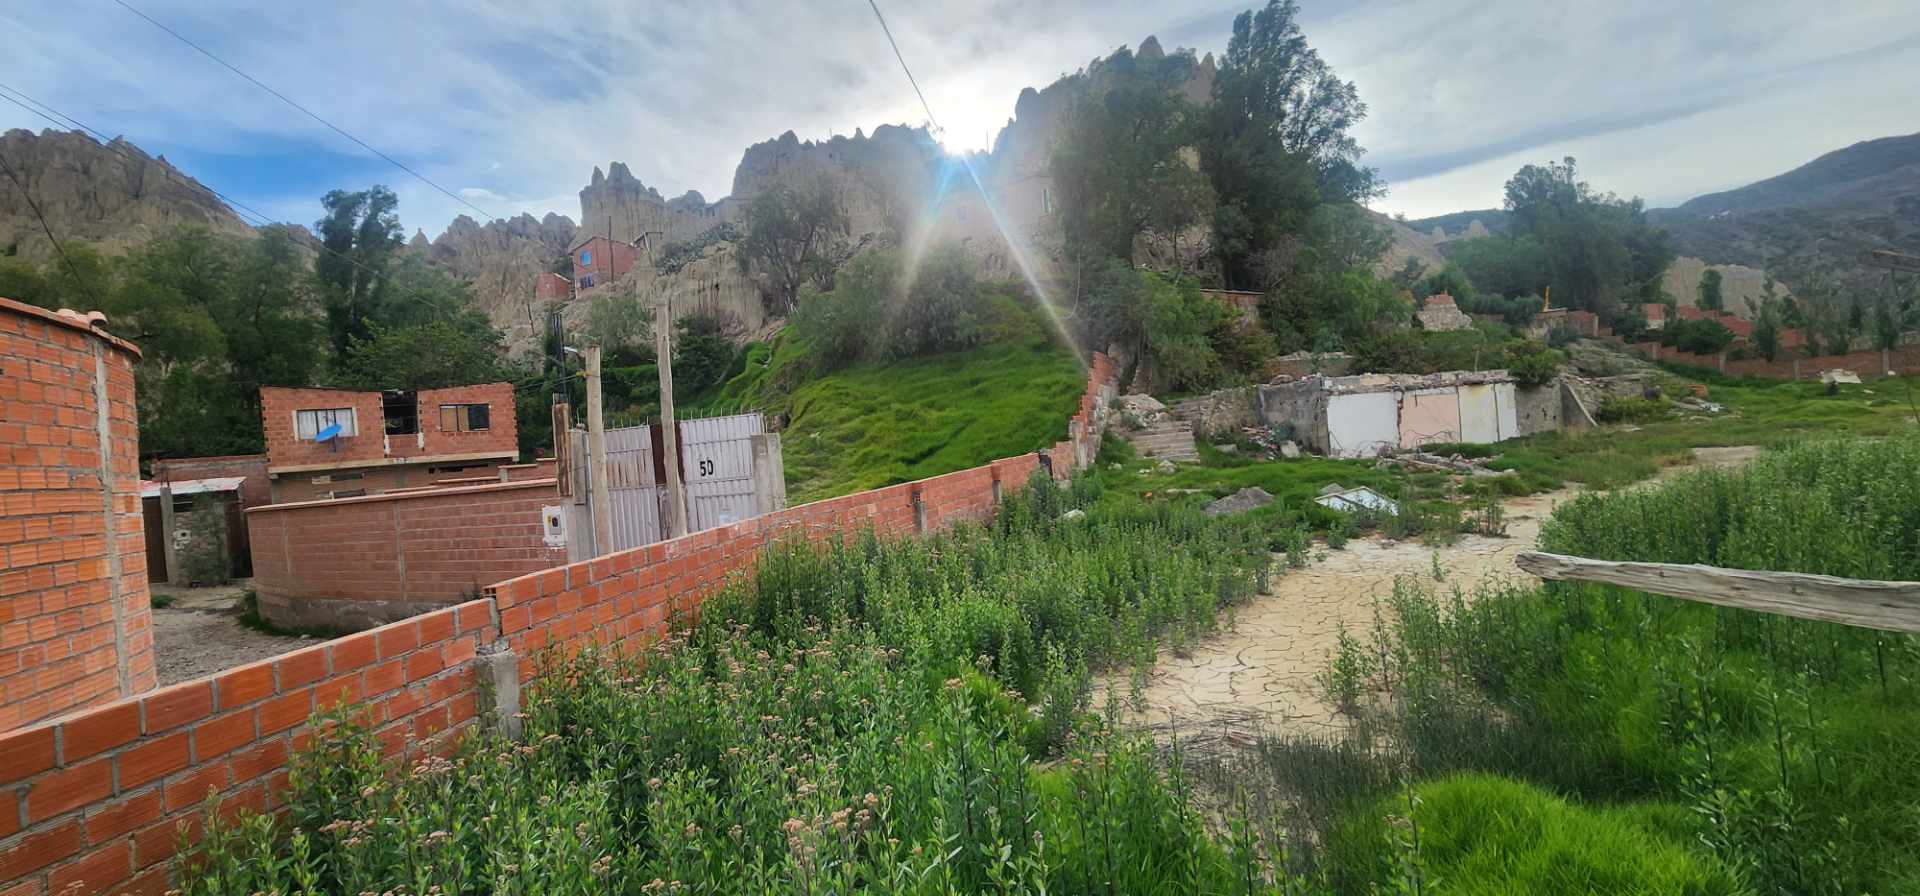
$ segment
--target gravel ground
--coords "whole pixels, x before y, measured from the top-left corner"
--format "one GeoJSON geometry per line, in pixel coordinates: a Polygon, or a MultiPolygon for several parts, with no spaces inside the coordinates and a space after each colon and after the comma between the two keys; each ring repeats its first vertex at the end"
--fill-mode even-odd
{"type": "Polygon", "coordinates": [[[240,665],[281,654],[312,642],[311,638],[272,636],[247,627],[240,622],[239,598],[245,589],[244,583],[216,588],[176,588],[160,584],[153,592],[170,596],[175,600],[170,606],[153,610],[156,668],[161,686],[209,675],[240,665]]]}

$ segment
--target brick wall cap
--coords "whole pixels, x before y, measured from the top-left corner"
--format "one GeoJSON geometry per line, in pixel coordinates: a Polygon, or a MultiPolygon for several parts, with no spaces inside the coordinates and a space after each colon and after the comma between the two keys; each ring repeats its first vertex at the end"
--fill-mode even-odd
{"type": "Polygon", "coordinates": [[[69,317],[40,307],[0,297],[0,308],[23,316],[36,318],[87,334],[127,353],[137,360],[142,356],[141,349],[133,343],[94,326],[89,319],[69,317]]]}
{"type": "Polygon", "coordinates": [[[450,487],[432,487],[424,491],[408,491],[364,496],[262,505],[246,508],[244,512],[249,515],[271,513],[320,507],[413,500],[455,495],[541,488],[556,488],[557,481],[554,477],[511,482],[495,482],[482,485],[450,487]]]}

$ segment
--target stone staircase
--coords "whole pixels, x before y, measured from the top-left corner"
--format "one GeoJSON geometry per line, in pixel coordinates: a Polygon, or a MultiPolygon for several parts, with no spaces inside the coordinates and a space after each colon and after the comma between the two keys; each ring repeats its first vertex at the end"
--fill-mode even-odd
{"type": "Polygon", "coordinates": [[[1192,427],[1189,423],[1168,418],[1152,422],[1142,429],[1125,433],[1125,437],[1142,457],[1157,460],[1166,460],[1178,463],[1197,462],[1199,458],[1192,427]]]}

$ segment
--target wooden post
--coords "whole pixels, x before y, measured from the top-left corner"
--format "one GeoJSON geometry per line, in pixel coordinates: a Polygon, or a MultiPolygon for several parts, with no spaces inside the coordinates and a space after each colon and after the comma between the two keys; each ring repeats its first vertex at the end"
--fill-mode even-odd
{"type": "Polygon", "coordinates": [[[1742,570],[1691,564],[1616,562],[1540,552],[1524,552],[1515,559],[1519,568],[1543,579],[1606,584],[1698,602],[1884,631],[1920,633],[1920,582],[1870,581],[1802,573],[1742,570]]]}
{"type": "Polygon", "coordinates": [[[176,532],[176,514],[173,504],[173,495],[170,483],[162,483],[158,501],[162,522],[162,538],[168,585],[188,587],[192,584],[178,562],[176,532]]]}
{"type": "Polygon", "coordinates": [[[611,501],[607,478],[607,451],[604,427],[601,370],[601,349],[598,345],[585,348],[588,425],[588,474],[596,555],[604,555],[614,551],[611,501]]]}
{"type": "Polygon", "coordinates": [[[679,447],[674,405],[672,370],[672,317],[669,297],[662,294],[654,324],[656,339],[657,368],[659,373],[665,498],[668,505],[662,519],[668,539],[687,534],[686,506],[683,498],[679,447]]]}

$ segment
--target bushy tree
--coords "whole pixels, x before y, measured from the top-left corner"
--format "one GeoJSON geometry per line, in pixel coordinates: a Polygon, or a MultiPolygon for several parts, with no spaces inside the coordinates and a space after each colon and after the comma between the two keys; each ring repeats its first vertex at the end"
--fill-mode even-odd
{"type": "Polygon", "coordinates": [[[1733,332],[1717,321],[1701,319],[1697,320],[1675,320],[1661,330],[1663,343],[1687,352],[1706,355],[1716,354],[1725,349],[1734,339],[1733,332]]]}
{"type": "Polygon", "coordinates": [[[1076,286],[1074,302],[1089,294],[1086,287],[1093,272],[1109,258],[1132,261],[1135,240],[1150,230],[1176,241],[1181,232],[1206,219],[1211,210],[1212,194],[1205,178],[1183,157],[1182,148],[1192,143],[1194,110],[1175,90],[1195,66],[1191,53],[1136,56],[1124,47],[1079,75],[1088,93],[1074,108],[1049,163],[1058,197],[1062,247],[1076,286]]]}
{"type": "Polygon", "coordinates": [[[628,365],[651,362],[654,358],[653,335],[652,327],[655,311],[646,298],[628,284],[617,285],[596,291],[590,302],[587,319],[582,335],[587,343],[601,347],[614,363],[628,365]]]}
{"type": "Polygon", "coordinates": [[[797,185],[779,183],[754,196],[747,210],[738,256],[741,267],[765,278],[766,286],[764,294],[771,309],[780,314],[791,314],[802,286],[810,282],[822,290],[831,287],[834,266],[840,261],[837,248],[849,227],[846,211],[837,190],[823,177],[797,185]]]}
{"type": "Polygon", "coordinates": [[[731,327],[729,321],[720,315],[711,313],[697,313],[681,317],[676,323],[673,346],[673,374],[676,400],[683,395],[690,397],[702,395],[719,386],[732,368],[738,354],[733,337],[737,334],[737,327],[731,327]]]}
{"type": "Polygon", "coordinates": [[[1353,83],[1342,81],[1308,43],[1297,22],[1298,6],[1291,0],[1270,0],[1264,8],[1239,14],[1219,67],[1198,151],[1217,200],[1214,222],[1215,249],[1229,285],[1245,286],[1257,278],[1253,261],[1303,225],[1307,214],[1322,201],[1354,201],[1376,193],[1375,173],[1357,164],[1362,151],[1349,132],[1367,113],[1353,83]]]}
{"type": "Polygon", "coordinates": [[[1723,276],[1718,269],[1708,268],[1702,273],[1698,287],[1698,305],[1701,309],[1717,311],[1724,308],[1723,287],[1723,276]]]}
{"type": "Polygon", "coordinates": [[[431,389],[504,380],[504,353],[500,335],[481,314],[474,312],[447,319],[392,327],[375,322],[368,337],[356,338],[337,367],[336,382],[343,387],[367,390],[405,389],[410,390],[431,389]]]}
{"type": "Polygon", "coordinates": [[[1618,305],[1635,301],[1650,302],[1659,300],[1659,278],[1675,255],[1665,232],[1647,224],[1641,201],[1598,192],[1579,178],[1575,160],[1570,157],[1554,164],[1524,166],[1505,186],[1505,205],[1514,233],[1535,240],[1544,250],[1558,305],[1590,310],[1610,317],[1618,305]]]}
{"type": "Polygon", "coordinates": [[[992,312],[991,287],[976,280],[973,263],[961,248],[949,245],[926,250],[917,266],[908,267],[898,250],[874,248],[858,255],[843,268],[832,292],[809,294],[792,319],[796,335],[808,345],[816,363],[826,370],[863,360],[889,360],[968,349],[983,341],[992,312]]]}
{"type": "Polygon", "coordinates": [[[1215,300],[1207,298],[1190,282],[1175,282],[1152,272],[1142,272],[1145,348],[1162,385],[1176,391],[1189,391],[1218,385],[1224,377],[1225,368],[1214,346],[1213,335],[1234,318],[1233,312],[1215,300]]]}
{"type": "Polygon", "coordinates": [[[1526,296],[1539,297],[1542,289],[1551,283],[1551,266],[1544,247],[1533,238],[1496,235],[1458,241],[1448,245],[1448,262],[1462,271],[1479,292],[1513,298],[1526,296]]]}
{"type": "Polygon", "coordinates": [[[387,272],[404,242],[397,214],[398,197],[385,186],[377,185],[362,191],[331,190],[321,198],[326,214],[315,223],[315,232],[325,249],[315,260],[315,273],[326,313],[329,337],[336,354],[344,354],[354,340],[368,338],[374,322],[382,319],[391,292],[387,272]]]}

